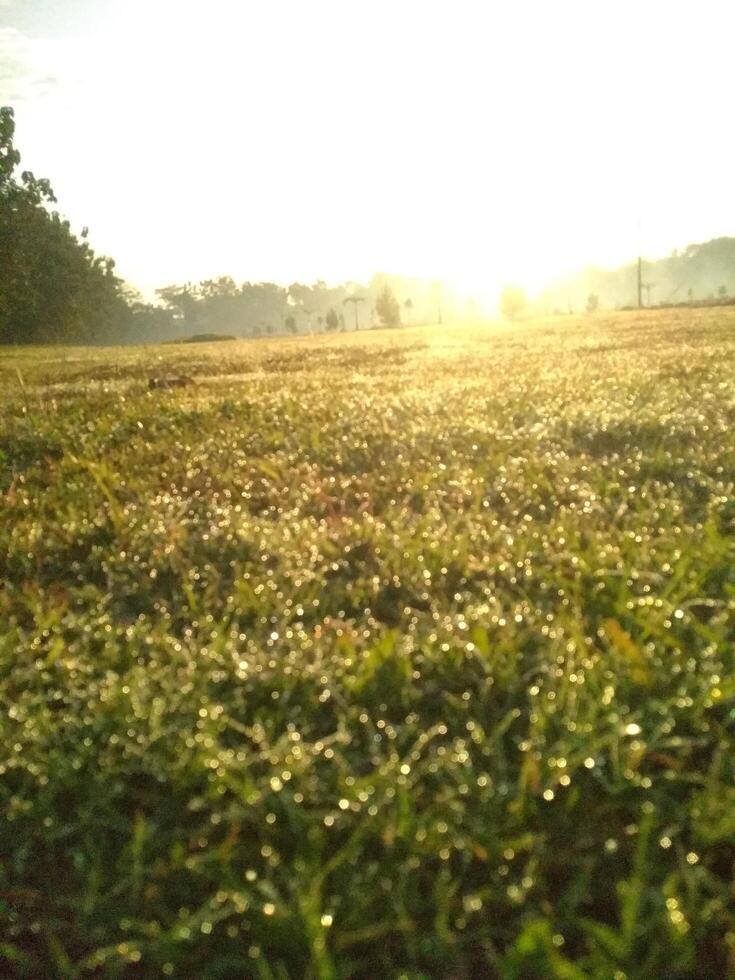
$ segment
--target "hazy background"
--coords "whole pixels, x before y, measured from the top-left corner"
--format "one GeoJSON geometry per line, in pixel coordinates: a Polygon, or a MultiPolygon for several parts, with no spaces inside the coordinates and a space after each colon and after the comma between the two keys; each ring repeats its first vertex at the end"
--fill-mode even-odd
{"type": "Polygon", "coordinates": [[[116,257],[119,273],[151,296],[155,287],[228,274],[238,281],[367,281],[376,270],[447,281],[494,305],[502,282],[518,281],[533,295],[556,276],[590,264],[615,266],[642,252],[653,256],[734,231],[731,52],[735,15],[731,3],[587,2],[498,4],[459,2],[243,2],[170,0],[4,0],[0,4],[0,101],[14,105],[23,165],[52,180],[61,208],[76,229],[87,224],[95,250],[116,257]]]}

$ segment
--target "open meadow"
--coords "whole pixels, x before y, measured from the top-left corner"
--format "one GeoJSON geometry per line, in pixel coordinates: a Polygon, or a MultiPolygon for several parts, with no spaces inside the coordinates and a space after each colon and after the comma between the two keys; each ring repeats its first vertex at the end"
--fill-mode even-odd
{"type": "Polygon", "coordinates": [[[0,368],[0,973],[3,977],[358,978],[711,978],[735,975],[735,309],[717,308],[571,316],[512,324],[456,325],[273,340],[119,348],[1,348],[0,368]],[[150,388],[151,379],[190,378],[180,389],[150,388]]]}

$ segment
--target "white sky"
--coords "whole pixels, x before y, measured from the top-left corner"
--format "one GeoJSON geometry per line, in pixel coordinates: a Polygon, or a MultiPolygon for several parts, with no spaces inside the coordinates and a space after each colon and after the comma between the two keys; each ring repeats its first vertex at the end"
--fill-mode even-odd
{"type": "Polygon", "coordinates": [[[493,298],[500,282],[516,279],[532,290],[555,274],[589,263],[618,264],[642,249],[649,255],[735,231],[732,53],[735,7],[732,2],[634,0],[506,0],[360,0],[0,0],[0,101],[16,106],[17,140],[25,166],[51,179],[63,211],[77,228],[88,224],[93,247],[118,259],[118,272],[146,291],[161,285],[223,274],[251,280],[367,279],[375,270],[440,277],[493,298]]]}

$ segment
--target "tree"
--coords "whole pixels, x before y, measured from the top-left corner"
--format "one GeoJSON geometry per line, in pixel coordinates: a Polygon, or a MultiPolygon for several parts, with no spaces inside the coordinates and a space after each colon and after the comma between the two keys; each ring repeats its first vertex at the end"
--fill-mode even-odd
{"type": "Polygon", "coordinates": [[[198,292],[201,297],[207,299],[232,298],[238,296],[238,288],[231,276],[221,276],[215,279],[202,281],[199,285],[198,292]]]}
{"type": "Polygon", "coordinates": [[[296,334],[296,321],[294,315],[290,315],[286,317],[284,324],[287,331],[292,334],[296,334]]]}
{"type": "Polygon", "coordinates": [[[718,295],[721,300],[724,300],[727,296],[727,288],[725,285],[721,285],[718,290],[718,295]]]}
{"type": "Polygon", "coordinates": [[[86,241],[86,228],[80,239],[71,232],[69,223],[51,208],[57,201],[48,180],[36,178],[30,171],[17,172],[21,157],[14,144],[15,124],[13,109],[0,106],[0,285],[0,343],[81,342],[121,339],[131,323],[131,315],[122,292],[122,281],[115,275],[113,260],[96,256],[86,241]]]}
{"type": "Polygon", "coordinates": [[[590,293],[587,299],[586,309],[588,313],[593,313],[597,311],[599,307],[599,299],[598,295],[594,293],[590,293]]]}
{"type": "Polygon", "coordinates": [[[394,327],[400,325],[400,308],[397,300],[390,286],[386,284],[378,295],[376,301],[376,312],[382,325],[386,327],[394,327]]]}
{"type": "Polygon", "coordinates": [[[183,321],[184,325],[192,330],[199,329],[201,325],[200,304],[200,292],[198,288],[188,283],[184,285],[173,285],[157,289],[156,295],[166,308],[170,310],[176,320],[183,321]]]}
{"type": "Polygon", "coordinates": [[[412,310],[413,310],[413,302],[411,298],[407,298],[404,303],[404,308],[406,312],[406,321],[410,322],[412,310]]]}
{"type": "Polygon", "coordinates": [[[333,308],[330,308],[326,315],[325,321],[326,325],[326,329],[331,332],[336,330],[339,324],[339,320],[337,315],[333,308]]]}
{"type": "Polygon", "coordinates": [[[524,291],[518,286],[510,285],[503,288],[500,299],[501,314],[513,320],[526,309],[527,302],[524,291]]]}

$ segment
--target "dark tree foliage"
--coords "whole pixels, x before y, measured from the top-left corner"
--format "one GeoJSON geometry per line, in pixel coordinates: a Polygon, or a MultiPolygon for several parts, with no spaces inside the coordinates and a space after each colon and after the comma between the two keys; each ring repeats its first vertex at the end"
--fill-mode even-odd
{"type": "Polygon", "coordinates": [[[129,321],[129,312],[112,260],[96,256],[82,235],[81,240],[72,233],[68,222],[50,207],[57,202],[49,182],[26,171],[19,172],[20,155],[14,144],[15,124],[13,109],[0,106],[0,344],[48,342],[95,342],[121,339],[129,321]]]}

